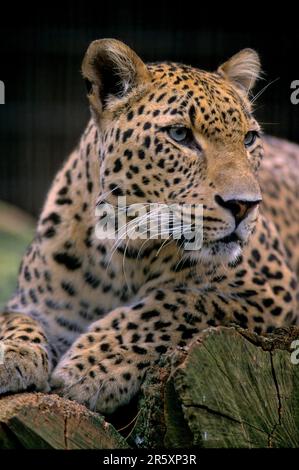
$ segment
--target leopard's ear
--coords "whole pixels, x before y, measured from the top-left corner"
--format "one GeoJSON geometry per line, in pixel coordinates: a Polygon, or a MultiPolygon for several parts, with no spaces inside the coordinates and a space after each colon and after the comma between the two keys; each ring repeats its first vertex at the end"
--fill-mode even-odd
{"type": "Polygon", "coordinates": [[[232,82],[236,87],[247,93],[254,87],[256,81],[259,77],[261,72],[261,66],[259,56],[253,49],[248,48],[242,50],[238,53],[233,56],[227,61],[218,68],[217,72],[221,74],[225,78],[232,82]]]}
{"type": "Polygon", "coordinates": [[[104,109],[108,99],[111,97],[116,97],[120,98],[124,96],[134,88],[150,79],[150,74],[146,66],[134,51],[120,41],[113,39],[100,39],[92,42],[89,47],[85,55],[82,66],[82,70],[83,76],[87,83],[88,88],[88,98],[94,110],[100,112],[104,109]]]}

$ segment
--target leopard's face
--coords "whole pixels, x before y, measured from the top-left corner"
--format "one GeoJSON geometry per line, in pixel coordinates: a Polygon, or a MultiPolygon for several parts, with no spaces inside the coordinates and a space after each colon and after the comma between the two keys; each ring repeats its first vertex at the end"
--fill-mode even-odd
{"type": "MultiPolygon", "coordinates": [[[[185,251],[189,256],[206,261],[234,260],[248,240],[255,227],[261,195],[257,179],[257,172],[263,151],[261,143],[259,125],[251,114],[250,102],[245,94],[220,73],[210,73],[182,65],[164,63],[146,66],[148,77],[143,84],[121,97],[108,97],[104,111],[97,117],[102,139],[102,153],[99,160],[101,193],[98,197],[115,205],[117,196],[126,196],[126,205],[157,203],[168,205],[201,205],[203,212],[203,240],[200,249],[185,251]]],[[[184,251],[185,244],[182,238],[176,241],[184,251]]]]}

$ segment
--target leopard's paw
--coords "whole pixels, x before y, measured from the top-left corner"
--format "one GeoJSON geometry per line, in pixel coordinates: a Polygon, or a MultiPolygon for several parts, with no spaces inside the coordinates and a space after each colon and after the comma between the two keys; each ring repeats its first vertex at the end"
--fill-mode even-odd
{"type": "Polygon", "coordinates": [[[31,389],[42,391],[49,391],[48,376],[49,378],[49,363],[47,353],[40,345],[30,343],[20,340],[4,340],[0,342],[0,394],[10,392],[17,392],[31,389]]]}
{"type": "Polygon", "coordinates": [[[119,363],[118,354],[114,354],[112,358],[96,358],[90,355],[80,357],[76,356],[76,359],[67,358],[62,360],[57,366],[53,372],[50,383],[55,392],[66,398],[73,400],[85,405],[92,410],[105,414],[113,413],[119,406],[127,404],[130,400],[137,392],[140,386],[141,377],[137,375],[135,367],[127,363],[119,363]]]}

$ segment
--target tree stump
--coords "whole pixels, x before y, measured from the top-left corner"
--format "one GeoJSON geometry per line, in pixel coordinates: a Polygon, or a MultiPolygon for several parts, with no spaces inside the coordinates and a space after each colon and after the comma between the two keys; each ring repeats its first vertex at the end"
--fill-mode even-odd
{"type": "Polygon", "coordinates": [[[299,337],[299,328],[281,329],[274,334],[263,337],[239,328],[218,327],[208,329],[185,351],[177,351],[164,360],[159,369],[154,369],[149,373],[144,385],[140,414],[134,430],[133,437],[136,443],[144,447],[175,447],[232,448],[299,447],[299,365],[291,364],[291,343],[299,337]]]}

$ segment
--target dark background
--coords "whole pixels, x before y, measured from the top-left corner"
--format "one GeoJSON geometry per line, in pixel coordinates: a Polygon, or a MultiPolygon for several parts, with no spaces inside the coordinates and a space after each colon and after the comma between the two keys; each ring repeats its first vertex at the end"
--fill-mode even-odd
{"type": "MultiPolygon", "coordinates": [[[[203,10],[201,4],[162,2],[116,3],[111,1],[90,3],[61,2],[60,6],[30,5],[26,2],[20,4],[14,3],[7,13],[1,13],[0,26],[0,79],[6,83],[6,104],[0,106],[0,199],[10,202],[36,215],[40,210],[50,183],[56,171],[78,140],[89,115],[83,82],[80,76],[80,65],[88,44],[95,39],[106,37],[114,37],[122,40],[132,47],[146,61],[173,60],[212,70],[243,47],[253,47],[260,53],[266,80],[259,82],[256,92],[269,82],[278,78],[262,95],[257,102],[257,115],[267,132],[299,142],[299,107],[290,103],[290,83],[299,78],[299,37],[298,26],[290,20],[296,19],[296,12],[288,11],[286,6],[280,6],[278,18],[262,18],[257,6],[238,4],[239,18],[220,10],[217,4],[212,4],[209,11],[203,10]],[[283,13],[288,13],[285,21],[283,13]]],[[[271,14],[276,9],[272,5],[271,14]]]]}

